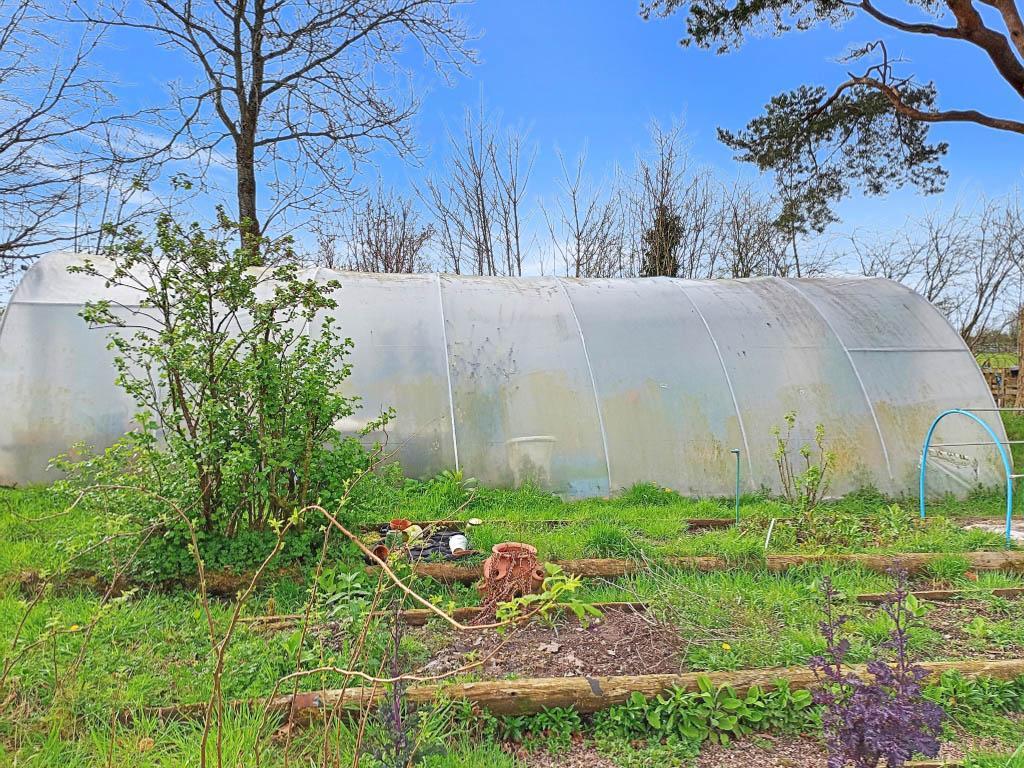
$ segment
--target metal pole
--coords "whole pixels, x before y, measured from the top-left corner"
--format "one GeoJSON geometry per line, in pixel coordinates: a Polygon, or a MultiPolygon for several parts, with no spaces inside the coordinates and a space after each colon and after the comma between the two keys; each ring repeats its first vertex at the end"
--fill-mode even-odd
{"type": "Polygon", "coordinates": [[[740,520],[740,449],[735,448],[730,451],[735,457],[735,461],[736,465],[735,470],[735,523],[738,527],[740,520]]]}

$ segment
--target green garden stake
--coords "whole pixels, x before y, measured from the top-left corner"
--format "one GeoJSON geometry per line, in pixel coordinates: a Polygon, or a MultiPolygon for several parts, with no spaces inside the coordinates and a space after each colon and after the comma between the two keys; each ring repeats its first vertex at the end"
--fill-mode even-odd
{"type": "Polygon", "coordinates": [[[735,455],[736,460],[735,499],[735,524],[738,526],[740,522],[740,449],[734,447],[730,452],[735,455]]]}

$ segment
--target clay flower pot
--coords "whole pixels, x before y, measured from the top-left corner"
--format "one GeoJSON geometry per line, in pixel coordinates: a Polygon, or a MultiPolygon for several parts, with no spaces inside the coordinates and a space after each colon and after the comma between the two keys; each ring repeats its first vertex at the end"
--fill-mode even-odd
{"type": "Polygon", "coordinates": [[[545,577],[544,569],[537,560],[537,549],[531,545],[517,542],[505,542],[492,546],[492,555],[483,562],[483,589],[490,591],[496,588],[503,592],[511,592],[513,596],[520,596],[524,594],[539,592],[545,577]]]}
{"type": "Polygon", "coordinates": [[[391,530],[399,531],[403,531],[408,528],[411,524],[409,520],[400,518],[398,519],[394,519],[390,521],[390,526],[391,530]]]}
{"type": "Polygon", "coordinates": [[[373,554],[380,560],[386,562],[389,556],[390,552],[389,548],[383,544],[379,544],[372,549],[373,554]]]}

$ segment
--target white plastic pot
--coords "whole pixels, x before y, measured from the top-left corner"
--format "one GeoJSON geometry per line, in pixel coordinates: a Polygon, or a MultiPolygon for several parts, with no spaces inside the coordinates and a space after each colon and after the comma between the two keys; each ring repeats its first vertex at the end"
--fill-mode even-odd
{"type": "Polygon", "coordinates": [[[551,464],[556,438],[549,435],[537,435],[513,438],[506,441],[507,454],[515,485],[520,486],[528,482],[532,482],[541,487],[546,487],[550,484],[551,464]]]}

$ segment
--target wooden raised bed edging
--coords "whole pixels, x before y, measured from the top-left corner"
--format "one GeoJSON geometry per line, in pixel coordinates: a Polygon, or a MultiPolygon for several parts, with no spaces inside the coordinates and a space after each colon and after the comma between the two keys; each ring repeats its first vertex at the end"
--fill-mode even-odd
{"type": "MultiPolygon", "coordinates": [[[[805,565],[825,564],[858,565],[870,571],[885,572],[898,566],[912,575],[923,571],[933,561],[950,556],[951,553],[911,553],[875,554],[854,553],[825,555],[770,555],[761,560],[747,561],[752,565],[764,565],[769,571],[780,572],[805,565]]],[[[643,562],[625,559],[580,559],[554,562],[572,576],[612,578],[643,571],[647,568],[643,562]]],[[[1000,570],[1024,573],[1024,551],[987,551],[952,553],[966,560],[973,571],[995,571],[1000,570]]],[[[416,564],[413,568],[415,574],[443,582],[474,582],[482,576],[482,565],[469,566],[438,562],[416,564]]],[[[727,570],[741,565],[716,556],[695,556],[691,557],[671,557],[658,561],[666,566],[703,571],[727,570]]],[[[375,572],[377,567],[369,566],[368,572],[375,572]]]]}
{"type": "MultiPolygon", "coordinates": [[[[838,554],[830,555],[770,555],[761,560],[742,561],[737,564],[716,556],[670,557],[657,562],[670,567],[703,571],[725,570],[746,565],[764,565],[769,571],[780,572],[805,565],[821,564],[858,565],[868,570],[885,573],[898,565],[912,575],[919,573],[935,560],[953,554],[966,560],[971,569],[977,571],[1003,571],[1024,573],[1024,550],[955,553],[838,554]]],[[[646,566],[642,561],[594,558],[554,562],[572,576],[612,578],[646,570],[646,566]]],[[[445,562],[426,562],[413,565],[414,574],[439,581],[472,583],[482,576],[482,565],[462,565],[445,562]]],[[[231,597],[248,587],[253,574],[211,571],[206,573],[207,591],[211,596],[231,597]]],[[[80,588],[103,592],[110,583],[92,571],[73,571],[53,585],[61,589],[80,588]]],[[[16,584],[25,592],[45,585],[46,579],[36,571],[25,571],[5,580],[1,584],[16,584]]],[[[300,578],[299,566],[287,566],[266,572],[260,581],[282,578],[300,578]]],[[[198,580],[195,574],[149,586],[164,588],[172,586],[198,590],[198,580]]],[[[956,596],[957,590],[933,590],[916,594],[923,599],[941,600],[956,596]]],[[[992,591],[1003,596],[1016,596],[1024,592],[1010,588],[992,591]]],[[[134,585],[127,582],[116,586],[115,595],[134,585]]],[[[864,602],[879,602],[869,595],[859,597],[864,602]]],[[[373,574],[377,571],[376,566],[367,566],[366,571],[373,574]]]]}
{"type": "MultiPolygon", "coordinates": [[[[291,628],[303,620],[303,614],[284,614],[240,617],[239,622],[261,631],[291,628]]],[[[645,612],[648,606],[642,602],[611,601],[592,603],[593,607],[599,610],[614,610],[637,613],[645,612]]],[[[425,626],[429,620],[438,617],[435,612],[425,609],[407,609],[400,612],[401,620],[411,626],[425,626]]],[[[464,606],[450,611],[447,615],[463,623],[474,620],[481,610],[479,606],[464,606]]],[[[371,615],[379,617],[392,615],[387,612],[377,612],[371,615]]],[[[557,609],[565,609],[568,604],[556,603],[553,607],[557,609]]],[[[530,616],[525,615],[521,618],[525,620],[530,616]]]]}
{"type": "MultiPolygon", "coordinates": [[[[913,591],[909,593],[921,601],[948,601],[964,598],[968,599],[986,596],[1013,598],[1024,596],[1024,588],[1014,587],[1012,588],[976,588],[957,590],[925,590],[913,591]]],[[[285,628],[292,626],[304,617],[300,614],[240,617],[240,621],[263,630],[285,628]]],[[[648,608],[647,603],[634,601],[609,601],[590,604],[599,610],[617,610],[638,613],[645,612],[648,608]]],[[[411,626],[423,626],[438,614],[425,609],[405,609],[400,614],[403,621],[411,626]]],[[[478,614],[480,609],[477,605],[455,608],[449,615],[460,622],[472,621],[478,614]]],[[[858,602],[866,604],[879,604],[892,600],[892,593],[866,593],[855,596],[858,602]]],[[[555,608],[564,608],[564,604],[556,604],[555,608]]]]}
{"type": "MultiPolygon", "coordinates": [[[[920,600],[931,601],[950,601],[962,598],[970,598],[990,596],[1009,598],[1018,597],[1024,595],[1024,588],[986,588],[927,590],[911,591],[911,595],[920,600]]],[[[878,604],[891,601],[893,597],[892,593],[867,593],[856,596],[858,602],[870,604],[878,604]]]]}
{"type": "MultiPolygon", "coordinates": [[[[429,704],[443,698],[467,700],[497,715],[533,714],[552,707],[570,707],[581,713],[593,713],[627,701],[634,692],[651,698],[672,689],[698,690],[698,680],[706,676],[713,686],[729,685],[742,697],[752,686],[770,688],[780,681],[787,681],[792,689],[807,689],[816,683],[815,675],[807,666],[754,669],[720,672],[703,672],[630,676],[531,678],[463,683],[415,684],[406,689],[405,697],[409,704],[429,704]]],[[[385,692],[379,685],[280,696],[269,702],[269,712],[301,720],[338,707],[360,709],[378,704],[385,692]]],[[[1024,674],[1024,659],[974,661],[928,662],[919,664],[927,673],[927,679],[933,679],[947,671],[957,671],[969,678],[984,677],[1008,681],[1024,674]]],[[[146,714],[160,718],[185,718],[199,716],[205,711],[206,703],[148,709],[146,714]]],[[[231,708],[249,707],[259,709],[264,705],[264,699],[228,703],[231,708]]],[[[859,675],[867,675],[863,664],[846,668],[859,675]]],[[[131,720],[131,713],[124,712],[121,720],[131,720]]]]}
{"type": "MultiPolygon", "coordinates": [[[[207,571],[205,575],[207,594],[214,597],[230,598],[248,588],[254,576],[254,572],[207,571]]],[[[88,570],[76,570],[64,574],[58,579],[52,581],[53,587],[59,591],[79,589],[102,593],[110,587],[109,578],[88,570]]],[[[142,583],[124,579],[115,584],[112,596],[118,596],[128,589],[135,587],[162,589],[178,588],[199,591],[199,580],[197,575],[190,574],[177,578],[151,583],[142,583]]],[[[49,583],[47,578],[37,571],[27,570],[0,581],[1,586],[16,585],[24,592],[31,592],[49,583]]],[[[275,579],[301,580],[302,569],[296,564],[266,571],[261,577],[260,583],[275,579]]]]}
{"type": "MultiPolygon", "coordinates": [[[[1024,597],[1024,586],[1010,588],[976,588],[957,590],[922,590],[909,592],[917,599],[927,601],[950,601],[963,598],[967,599],[988,596],[1011,598],[1024,597]]],[[[638,613],[647,611],[648,603],[633,601],[594,602],[590,605],[599,610],[617,610],[638,613]]],[[[434,612],[424,609],[408,609],[401,612],[402,620],[412,626],[423,626],[431,619],[437,617],[434,612]]],[[[879,604],[893,600],[893,594],[889,593],[866,593],[855,596],[858,602],[866,604],[879,604]]],[[[480,609],[474,606],[456,608],[450,615],[461,622],[470,621],[476,617],[480,609]]],[[[556,604],[556,608],[563,604],[556,604]]]]}
{"type": "MultiPolygon", "coordinates": [[[[481,525],[500,525],[504,524],[522,526],[535,525],[549,527],[557,527],[583,523],[593,522],[593,518],[582,518],[578,519],[542,519],[510,520],[506,519],[488,520],[482,520],[481,525]]],[[[683,520],[689,530],[720,529],[728,528],[734,525],[734,518],[692,518],[683,520]]],[[[423,521],[411,520],[411,524],[423,527],[439,527],[456,528],[468,526],[468,520],[459,520],[441,519],[423,521]]],[[[389,526],[388,522],[358,524],[358,529],[365,533],[376,532],[389,526]]]]}
{"type": "MultiPolygon", "coordinates": [[[[639,613],[647,610],[646,604],[639,602],[599,602],[590,604],[595,608],[602,611],[607,610],[615,610],[639,613]]],[[[403,621],[411,626],[423,626],[432,618],[436,618],[437,614],[426,609],[409,609],[402,611],[401,617],[403,621]]],[[[476,618],[480,611],[480,607],[474,606],[457,608],[449,614],[460,622],[470,621],[476,618]]],[[[555,603],[554,608],[564,608],[565,604],[555,603]]]]}

